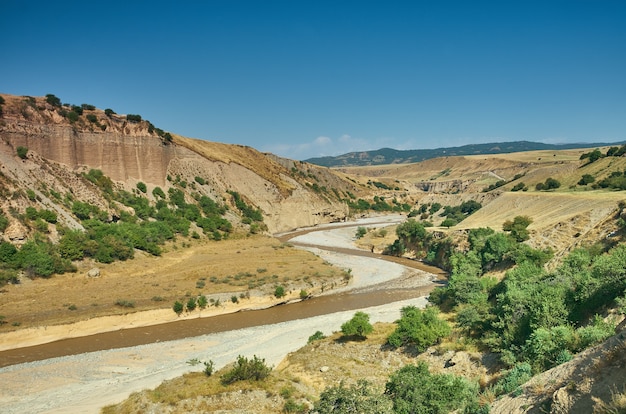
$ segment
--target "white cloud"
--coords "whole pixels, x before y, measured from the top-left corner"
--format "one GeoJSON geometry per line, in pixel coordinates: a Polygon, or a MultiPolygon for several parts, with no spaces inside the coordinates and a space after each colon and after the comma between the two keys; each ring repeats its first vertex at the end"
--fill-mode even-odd
{"type": "Polygon", "coordinates": [[[274,143],[267,146],[262,150],[268,151],[287,158],[301,160],[315,157],[332,156],[340,155],[351,152],[374,150],[384,147],[390,147],[395,148],[395,143],[392,139],[384,138],[369,140],[361,138],[356,138],[348,134],[344,134],[336,138],[325,136],[318,136],[310,141],[298,143],[274,143]]]}

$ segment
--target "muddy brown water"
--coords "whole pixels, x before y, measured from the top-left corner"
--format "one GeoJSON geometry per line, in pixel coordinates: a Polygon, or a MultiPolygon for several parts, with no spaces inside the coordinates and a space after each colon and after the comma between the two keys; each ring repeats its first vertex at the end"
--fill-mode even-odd
{"type": "MultiPolygon", "coordinates": [[[[0,367],[58,357],[180,339],[245,328],[307,318],[337,312],[370,307],[423,296],[429,293],[438,281],[419,288],[407,289],[382,289],[372,292],[349,292],[325,295],[298,302],[280,305],[265,309],[244,311],[204,318],[184,320],[143,327],[133,328],[56,341],[39,345],[8,350],[0,352],[0,367]]],[[[435,274],[440,282],[445,278],[445,273],[440,269],[409,259],[378,255],[370,252],[361,250],[309,245],[320,249],[347,254],[379,258],[435,274]]],[[[284,241],[303,233],[291,234],[280,239],[284,241]]]]}

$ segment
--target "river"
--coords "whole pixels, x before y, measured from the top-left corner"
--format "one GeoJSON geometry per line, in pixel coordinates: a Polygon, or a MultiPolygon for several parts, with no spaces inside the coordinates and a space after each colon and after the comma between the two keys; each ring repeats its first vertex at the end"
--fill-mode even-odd
{"type": "MultiPolygon", "coordinates": [[[[286,354],[303,346],[310,335],[318,329],[327,334],[335,330],[357,310],[367,310],[373,322],[395,320],[399,315],[399,308],[410,304],[420,306],[425,304],[424,297],[434,285],[427,279],[410,276],[374,284],[362,280],[359,289],[313,298],[305,301],[264,309],[123,330],[64,340],[36,346],[0,352],[0,361],[5,367],[0,369],[0,402],[4,412],[97,412],[99,407],[122,400],[131,392],[156,386],[165,379],[172,378],[194,369],[186,361],[212,359],[218,368],[232,361],[239,355],[262,355],[270,363],[278,363],[286,354]]],[[[389,262],[409,268],[441,274],[439,270],[411,260],[382,256],[333,243],[325,243],[310,236],[301,241],[305,231],[280,236],[281,240],[286,240],[303,248],[331,255],[340,262],[352,258],[375,273],[375,267],[389,262]]],[[[347,225],[308,229],[307,234],[334,234],[347,231],[361,225],[375,226],[387,223],[371,221],[347,225]]],[[[355,272],[355,278],[362,276],[355,272]]]]}

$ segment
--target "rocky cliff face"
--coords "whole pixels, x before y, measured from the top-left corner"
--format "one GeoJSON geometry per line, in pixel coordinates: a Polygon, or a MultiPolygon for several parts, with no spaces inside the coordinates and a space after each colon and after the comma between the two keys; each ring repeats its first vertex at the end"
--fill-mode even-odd
{"type": "Polygon", "coordinates": [[[37,98],[2,95],[4,103],[1,107],[0,131],[3,171],[12,182],[34,188],[46,183],[58,192],[85,193],[84,189],[72,187],[78,184],[67,178],[90,169],[99,169],[117,184],[131,190],[141,181],[148,186],[148,196],[156,185],[167,191],[173,180],[189,182],[199,193],[209,195],[215,199],[224,198],[227,191],[236,191],[249,203],[262,210],[269,232],[276,232],[298,227],[345,219],[348,210],[335,194],[345,191],[359,191],[347,180],[335,177],[328,170],[295,162],[289,169],[274,156],[261,153],[249,147],[213,143],[169,135],[166,140],[148,121],[128,121],[126,117],[87,107],[78,117],[67,116],[72,108],[49,104],[45,98],[37,98]],[[320,177],[333,184],[334,192],[313,191],[320,177]],[[29,151],[27,159],[19,160],[16,153],[17,147],[26,147],[29,151]],[[50,174],[68,176],[63,180],[51,178],[50,174]],[[205,184],[195,183],[195,177],[200,177],[205,184]],[[12,168],[5,168],[11,162],[12,168]]]}

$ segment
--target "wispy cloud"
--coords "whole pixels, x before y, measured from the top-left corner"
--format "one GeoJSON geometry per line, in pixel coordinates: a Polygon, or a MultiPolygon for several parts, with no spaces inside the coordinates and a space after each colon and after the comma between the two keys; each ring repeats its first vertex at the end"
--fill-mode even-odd
{"type": "Polygon", "coordinates": [[[388,144],[386,144],[380,140],[369,140],[360,138],[356,138],[348,134],[345,134],[335,138],[324,136],[319,136],[308,142],[294,144],[284,143],[274,143],[266,146],[263,151],[271,152],[284,157],[300,160],[316,157],[333,156],[344,154],[350,152],[363,151],[377,149],[388,144]]]}

